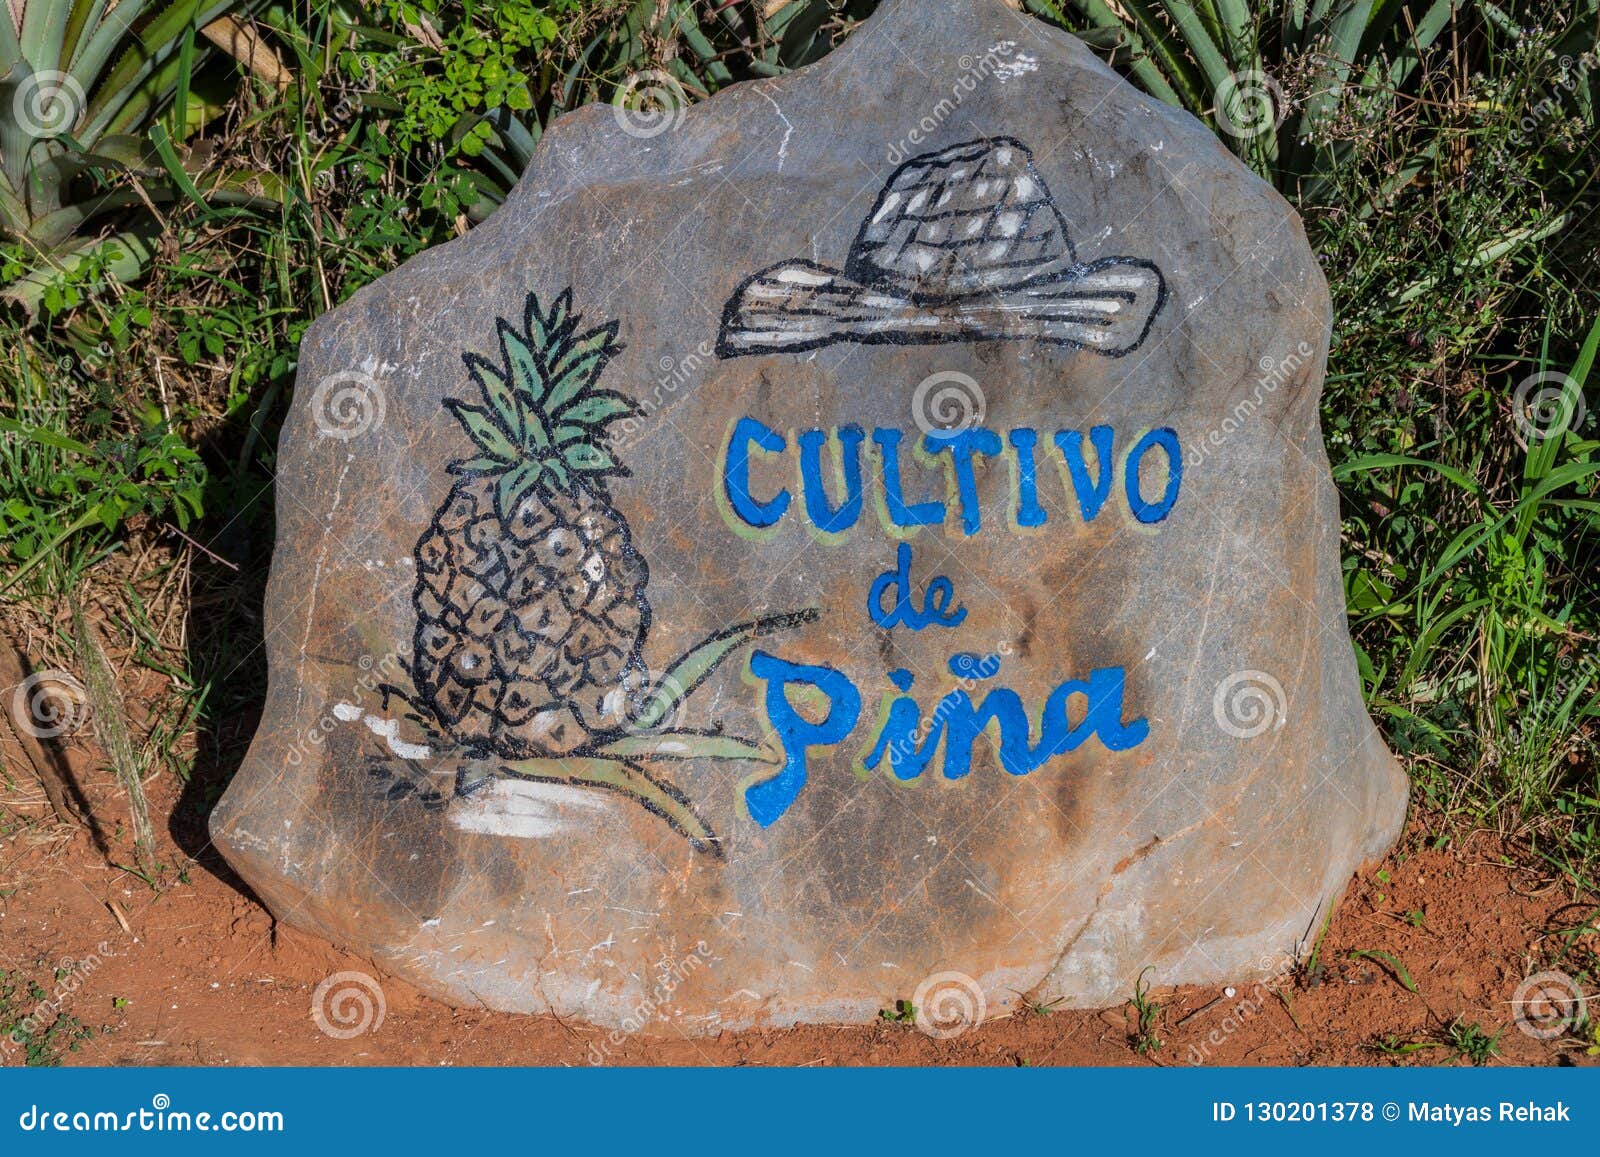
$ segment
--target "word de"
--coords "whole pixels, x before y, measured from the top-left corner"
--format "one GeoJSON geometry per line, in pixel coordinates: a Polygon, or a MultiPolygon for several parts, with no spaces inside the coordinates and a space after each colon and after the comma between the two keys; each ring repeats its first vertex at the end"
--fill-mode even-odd
{"type": "Polygon", "coordinates": [[[931,625],[950,628],[958,627],[966,618],[968,610],[963,606],[949,608],[955,594],[951,579],[942,575],[937,576],[928,584],[920,611],[914,604],[915,589],[910,576],[912,549],[908,543],[899,543],[897,551],[897,565],[895,570],[881,573],[868,590],[867,603],[869,618],[880,627],[891,628],[903,625],[915,632],[931,625]],[[893,591],[893,605],[885,610],[884,599],[893,591]]]}

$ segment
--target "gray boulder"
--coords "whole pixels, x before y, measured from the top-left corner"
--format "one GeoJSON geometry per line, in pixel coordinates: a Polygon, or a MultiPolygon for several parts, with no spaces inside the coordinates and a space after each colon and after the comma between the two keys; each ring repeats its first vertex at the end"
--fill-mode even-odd
{"type": "Polygon", "coordinates": [[[1337,505],[1317,420],[1330,317],[1327,289],[1294,212],[1190,117],[1139,94],[1072,38],[991,0],[893,0],[825,60],[782,79],[736,86],[659,122],[592,105],[557,120],[507,205],[471,234],[412,260],[318,322],[308,335],[279,459],[277,544],[267,603],[268,703],[249,756],[212,817],[216,844],[279,918],[353,949],[446,1001],[633,1027],[670,1021],[686,1033],[808,1021],[861,1022],[908,998],[933,1032],[1031,1001],[1093,1006],[1124,1000],[1145,967],[1159,983],[1247,981],[1300,953],[1356,868],[1388,850],[1404,819],[1406,782],[1364,711],[1341,599],[1337,505]]]}

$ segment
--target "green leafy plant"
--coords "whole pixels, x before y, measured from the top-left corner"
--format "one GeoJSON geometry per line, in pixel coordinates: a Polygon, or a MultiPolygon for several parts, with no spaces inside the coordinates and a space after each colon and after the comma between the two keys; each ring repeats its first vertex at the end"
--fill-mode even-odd
{"type": "MultiPolygon", "coordinates": [[[[1435,533],[1416,541],[1417,566],[1368,569],[1356,562],[1346,568],[1346,586],[1358,639],[1370,624],[1390,630],[1406,625],[1405,644],[1380,666],[1365,651],[1359,656],[1375,708],[1446,752],[1456,745],[1438,706],[1459,702],[1454,726],[1481,744],[1480,807],[1524,820],[1564,808],[1573,820],[1583,810],[1569,777],[1597,712],[1595,668],[1581,644],[1600,621],[1595,604],[1578,578],[1585,553],[1593,549],[1600,492],[1600,443],[1579,430],[1580,408],[1600,340],[1600,322],[1594,323],[1571,366],[1561,371],[1550,358],[1551,334],[1547,326],[1542,354],[1516,370],[1523,382],[1552,381],[1548,411],[1535,426],[1524,413],[1510,416],[1530,431],[1512,475],[1493,494],[1472,470],[1420,455],[1382,454],[1352,458],[1334,469],[1341,481],[1380,472],[1395,480],[1385,488],[1383,505],[1421,508],[1424,494],[1435,494],[1435,533]],[[1429,488],[1415,492],[1407,476],[1430,476],[1429,488]]],[[[1385,545],[1390,558],[1406,547],[1392,538],[1385,545]]]]}
{"type": "Polygon", "coordinates": [[[897,999],[891,1008],[882,1009],[878,1012],[880,1019],[886,1022],[896,1024],[910,1024],[915,1022],[916,1010],[911,1001],[903,999],[897,999]]]}
{"type": "Polygon", "coordinates": [[[9,573],[0,583],[0,593],[10,590],[47,562],[57,568],[59,587],[72,585],[64,576],[75,575],[95,559],[121,525],[134,516],[170,516],[181,529],[202,514],[206,471],[197,452],[155,411],[144,416],[142,426],[126,432],[112,428],[109,412],[90,420],[103,434],[90,443],[60,433],[60,414],[29,391],[24,377],[23,394],[13,401],[22,418],[0,415],[0,557],[7,558],[9,573]]]}
{"type": "Polygon", "coordinates": [[[1442,1044],[1451,1049],[1455,1057],[1466,1060],[1475,1066],[1481,1066],[1500,1056],[1498,1042],[1504,1030],[1490,1035],[1476,1022],[1469,1023],[1459,1017],[1445,1027],[1442,1044]]]}
{"type": "MultiPolygon", "coordinates": [[[[10,243],[11,278],[3,298],[33,311],[63,278],[130,280],[150,262],[161,223],[150,207],[184,196],[199,201],[202,195],[179,160],[170,129],[156,118],[170,106],[179,109],[179,136],[189,128],[191,80],[199,62],[210,50],[197,33],[230,12],[248,12],[259,0],[173,0],[162,6],[146,0],[21,0],[0,23],[0,237],[10,243]]],[[[208,182],[209,192],[221,198],[250,199],[220,175],[208,182]]]]}
{"type": "Polygon", "coordinates": [[[1141,1056],[1148,1056],[1160,1050],[1164,1043],[1157,1034],[1157,1025],[1163,1006],[1149,997],[1150,985],[1145,979],[1146,974],[1152,970],[1154,966],[1148,966],[1138,974],[1130,1003],[1135,1015],[1135,1028],[1130,1040],[1136,1053],[1141,1056]]]}
{"type": "MultiPolygon", "coordinates": [[[[1328,173],[1350,160],[1351,146],[1329,132],[1339,118],[1383,119],[1416,90],[1418,75],[1432,50],[1460,32],[1461,0],[1335,2],[1331,0],[1298,0],[1269,4],[1264,12],[1240,0],[1026,0],[1029,10],[1078,31],[1148,92],[1205,120],[1239,156],[1282,189],[1314,202],[1328,190],[1328,173]]],[[[1414,179],[1436,155],[1436,139],[1395,160],[1374,197],[1382,197],[1414,179]]]]}
{"type": "Polygon", "coordinates": [[[1391,971],[1397,981],[1408,991],[1415,994],[1419,991],[1417,986],[1411,975],[1402,962],[1394,955],[1385,951],[1376,949],[1351,950],[1347,955],[1352,959],[1370,959],[1378,962],[1391,971]]]}
{"type": "Polygon", "coordinates": [[[612,102],[620,109],[671,117],[684,106],[740,78],[778,76],[821,57],[876,7],[876,0],[793,0],[789,3],[695,5],[687,0],[382,0],[354,24],[340,54],[340,70],[347,81],[366,89],[358,99],[393,138],[384,144],[434,156],[449,179],[429,178],[442,209],[481,220],[501,204],[527,163],[545,125],[563,112],[591,102],[612,102]]]}
{"type": "Polygon", "coordinates": [[[1441,1042],[1424,1040],[1418,1041],[1410,1041],[1402,1039],[1396,1034],[1391,1033],[1370,1042],[1366,1047],[1379,1055],[1395,1058],[1407,1057],[1422,1051],[1445,1047],[1441,1042]]]}
{"type": "Polygon", "coordinates": [[[50,993],[36,981],[24,979],[22,974],[0,970],[0,1041],[22,1046],[24,1064],[29,1067],[54,1067],[61,1063],[61,1051],[76,1052],[94,1036],[93,1031],[75,1017],[59,1011],[50,1012],[45,1003],[50,993]]]}

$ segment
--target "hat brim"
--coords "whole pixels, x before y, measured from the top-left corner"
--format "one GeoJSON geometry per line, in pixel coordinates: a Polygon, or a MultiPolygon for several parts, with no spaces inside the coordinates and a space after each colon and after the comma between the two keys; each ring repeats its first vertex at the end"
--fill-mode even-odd
{"type": "Polygon", "coordinates": [[[805,260],[784,262],[754,274],[739,286],[724,309],[717,351],[722,358],[780,352],[801,352],[840,342],[905,345],[984,340],[1034,340],[1089,349],[1106,356],[1122,356],[1137,348],[1146,336],[1167,292],[1158,268],[1148,261],[1116,257],[1044,272],[1006,287],[939,299],[918,298],[881,285],[864,285],[839,272],[805,260]]]}

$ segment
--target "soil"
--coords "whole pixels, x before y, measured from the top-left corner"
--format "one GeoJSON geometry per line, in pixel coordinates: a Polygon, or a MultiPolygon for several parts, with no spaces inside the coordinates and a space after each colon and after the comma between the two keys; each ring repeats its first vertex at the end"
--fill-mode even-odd
{"type": "MultiPolygon", "coordinates": [[[[1440,838],[1428,818],[1414,816],[1400,847],[1385,863],[1353,880],[1316,953],[1296,974],[1227,994],[1216,988],[1151,989],[1157,1047],[1140,1050],[1134,1008],[1036,1010],[985,1023],[950,1039],[934,1039],[908,1023],[756,1030],[687,1040],[662,1021],[630,1036],[576,1022],[452,1009],[381,973],[369,963],[276,923],[203,841],[205,802],[162,771],[149,780],[151,813],[158,820],[159,887],[112,863],[132,864],[122,794],[90,745],[70,742],[62,750],[98,829],[57,824],[11,735],[0,730],[8,791],[0,799],[0,988],[14,987],[9,1010],[0,1001],[0,1028],[34,1009],[27,982],[63,992],[59,1009],[42,1009],[35,1037],[58,1015],[64,1019],[45,1051],[67,1064],[124,1065],[743,1065],[853,1065],[1421,1064],[1470,1063],[1448,1044],[1452,1027],[1479,1026],[1498,1041],[1490,1064],[1595,1064],[1578,1040],[1543,1041],[1518,1030],[1512,1000],[1523,977],[1553,966],[1593,983],[1600,946],[1594,898],[1578,894],[1516,846],[1487,831],[1440,838]],[[345,1040],[323,1033],[312,1018],[313,993],[324,979],[347,969],[378,977],[384,1005],[381,1023],[345,1040]],[[70,1052],[66,1045],[78,1023],[94,1033],[70,1052]]],[[[26,1049],[0,1040],[0,1064],[24,1064],[26,1049]]]]}

